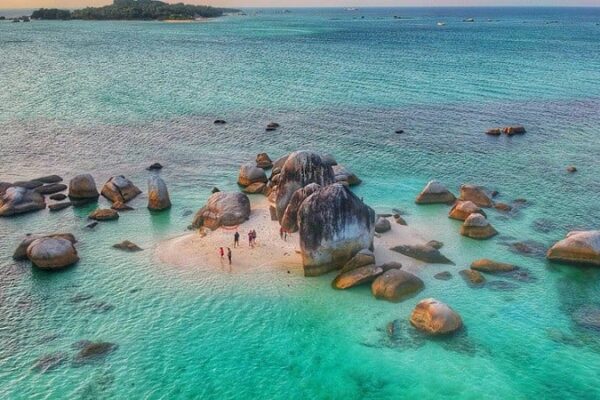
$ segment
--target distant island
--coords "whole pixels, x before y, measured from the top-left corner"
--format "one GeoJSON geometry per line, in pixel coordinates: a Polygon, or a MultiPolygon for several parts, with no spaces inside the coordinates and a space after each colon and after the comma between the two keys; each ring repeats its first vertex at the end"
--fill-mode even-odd
{"type": "Polygon", "coordinates": [[[50,9],[42,8],[33,12],[31,16],[32,19],[49,20],[69,20],[73,19],[82,20],[192,20],[200,18],[210,18],[219,17],[226,13],[240,12],[236,9],[219,8],[208,6],[203,6],[187,5],[182,3],[172,4],[168,4],[161,1],[149,0],[114,0],[112,5],[101,7],[88,7],[81,9],[71,11],[62,9],[50,9]]]}

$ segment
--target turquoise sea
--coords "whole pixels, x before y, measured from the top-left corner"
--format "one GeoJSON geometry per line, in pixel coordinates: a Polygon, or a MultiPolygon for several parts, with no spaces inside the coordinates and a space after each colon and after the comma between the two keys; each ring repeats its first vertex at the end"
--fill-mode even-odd
{"type": "Polygon", "coordinates": [[[95,205],[53,213],[46,211],[0,220],[0,399],[441,399],[600,399],[600,332],[581,325],[581,315],[600,311],[600,270],[548,263],[542,250],[575,228],[600,229],[600,9],[507,8],[371,9],[351,11],[339,9],[246,10],[248,16],[229,16],[205,23],[173,24],[154,22],[0,22],[0,181],[15,181],[55,173],[68,179],[77,173],[92,172],[99,186],[111,176],[123,173],[145,190],[148,165],[159,160],[175,206],[165,214],[149,214],[142,196],[132,202],[136,210],[92,230],[85,229],[86,215],[95,205]],[[443,251],[457,266],[425,266],[420,275],[427,286],[419,296],[397,304],[374,300],[367,287],[335,292],[330,286],[333,275],[305,279],[299,270],[232,274],[203,265],[190,269],[176,268],[156,261],[153,249],[158,242],[184,232],[194,211],[201,207],[213,186],[235,191],[238,166],[264,150],[274,158],[298,148],[329,152],[364,179],[356,192],[378,211],[406,210],[406,220],[426,237],[445,242],[443,251]],[[458,222],[447,219],[447,206],[415,206],[414,198],[429,179],[439,179],[456,192],[461,183],[477,183],[500,192],[499,201],[527,198],[527,206],[507,215],[490,210],[489,218],[501,235],[483,243],[460,237],[458,222]],[[61,273],[45,273],[10,258],[24,233],[71,231],[79,240],[80,264],[61,273]],[[416,302],[430,296],[448,303],[462,315],[467,329],[459,336],[443,340],[425,340],[405,323],[416,302]],[[472,289],[456,273],[483,256],[526,268],[536,280],[472,289]],[[81,365],[73,362],[74,344],[82,339],[115,342],[119,348],[102,361],[81,365]],[[525,124],[528,133],[510,138],[485,136],[485,129],[511,124],[525,124]],[[33,368],[38,358],[59,353],[65,361],[45,374],[33,368]],[[111,244],[130,238],[146,251],[129,254],[113,250],[111,244]],[[527,240],[540,252],[526,256],[511,251],[510,243],[527,240]],[[390,339],[385,328],[393,320],[402,320],[400,333],[390,339]],[[447,269],[455,278],[439,282],[432,275],[447,269]],[[283,125],[276,133],[263,131],[270,120],[283,125]],[[578,173],[567,174],[567,165],[577,165],[578,173]],[[212,125],[217,117],[228,121],[224,126],[212,125]]]}

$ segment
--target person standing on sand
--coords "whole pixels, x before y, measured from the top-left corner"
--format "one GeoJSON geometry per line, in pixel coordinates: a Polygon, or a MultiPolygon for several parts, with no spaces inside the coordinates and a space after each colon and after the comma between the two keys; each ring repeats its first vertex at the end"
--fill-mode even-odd
{"type": "Polygon", "coordinates": [[[220,247],[219,250],[220,256],[222,260],[224,257],[224,251],[223,247],[220,247]]]}
{"type": "Polygon", "coordinates": [[[227,251],[227,258],[228,256],[229,265],[233,264],[232,263],[232,252],[230,248],[228,246],[227,251]]]}
{"type": "Polygon", "coordinates": [[[248,239],[250,248],[251,247],[253,247],[253,242],[252,231],[251,229],[248,233],[248,239]]]}
{"type": "Polygon", "coordinates": [[[255,230],[252,230],[252,239],[253,245],[256,245],[256,241],[257,235],[255,230]]]}
{"type": "Polygon", "coordinates": [[[238,231],[236,231],[234,235],[234,248],[237,247],[239,247],[239,241],[240,235],[238,231]]]}

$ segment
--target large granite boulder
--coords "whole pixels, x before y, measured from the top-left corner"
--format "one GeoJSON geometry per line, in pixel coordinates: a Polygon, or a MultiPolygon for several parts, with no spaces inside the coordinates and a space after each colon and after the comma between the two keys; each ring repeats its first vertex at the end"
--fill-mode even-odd
{"type": "Polygon", "coordinates": [[[434,204],[438,203],[447,204],[453,203],[457,198],[446,188],[446,186],[435,180],[429,182],[417,197],[415,201],[418,204],[434,204]]]}
{"type": "Polygon", "coordinates": [[[375,214],[373,210],[365,204],[345,186],[340,184],[332,184],[317,191],[307,198],[302,204],[298,212],[298,220],[301,251],[305,275],[310,276],[319,275],[342,267],[361,250],[367,248],[372,248],[374,232],[375,214]]]}
{"type": "Polygon", "coordinates": [[[293,194],[297,190],[311,183],[315,183],[321,186],[326,186],[334,183],[334,174],[331,166],[324,163],[319,154],[308,151],[297,151],[290,154],[286,160],[282,168],[277,189],[276,205],[277,213],[280,223],[293,194]]]}
{"type": "Polygon", "coordinates": [[[264,183],[260,182],[256,182],[247,186],[242,189],[242,192],[246,194],[264,194],[267,190],[267,185],[264,183]]]}
{"type": "Polygon", "coordinates": [[[119,203],[126,203],[141,194],[141,190],[128,179],[121,175],[119,176],[111,177],[104,185],[101,191],[102,195],[113,203],[121,202],[119,203]]]}
{"type": "Polygon", "coordinates": [[[43,195],[33,190],[22,187],[13,186],[6,188],[4,193],[0,196],[0,217],[9,216],[45,209],[46,205],[43,195]]]}
{"type": "Polygon", "coordinates": [[[263,169],[268,169],[272,167],[273,163],[267,153],[258,153],[256,157],[256,167],[263,169]]]}
{"type": "Polygon", "coordinates": [[[117,211],[112,209],[96,209],[88,215],[88,218],[94,220],[99,221],[103,221],[116,220],[120,217],[117,211]]]}
{"type": "Polygon", "coordinates": [[[40,235],[30,234],[25,237],[18,246],[15,250],[12,257],[15,261],[23,260],[27,259],[27,249],[35,240],[45,238],[59,238],[67,240],[74,244],[78,241],[76,239],[73,234],[67,233],[55,233],[57,234],[44,235],[40,235]]]}
{"type": "Polygon", "coordinates": [[[343,272],[334,279],[332,286],[337,289],[346,289],[366,283],[372,282],[378,276],[383,273],[383,269],[381,267],[373,265],[366,265],[347,272],[343,272]]]}
{"type": "Polygon", "coordinates": [[[68,196],[73,199],[79,200],[96,199],[100,196],[99,195],[95,181],[91,174],[80,174],[71,179],[69,186],[68,196]]]}
{"type": "Polygon", "coordinates": [[[600,266],[600,229],[593,231],[573,231],[567,234],[566,238],[553,245],[547,252],[547,257],[549,260],[576,264],[584,264],[596,266],[600,266]]]}
{"type": "Polygon", "coordinates": [[[424,288],[424,284],[422,280],[416,276],[400,269],[390,269],[378,277],[374,280],[371,287],[373,295],[377,298],[383,299],[394,302],[398,302],[414,296],[424,288]]]}
{"type": "Polygon", "coordinates": [[[252,163],[242,164],[239,171],[238,182],[239,185],[245,187],[250,185],[254,183],[265,183],[268,181],[264,169],[259,168],[252,163]]]}
{"type": "Polygon", "coordinates": [[[275,175],[280,173],[284,165],[288,158],[289,158],[290,154],[287,154],[277,159],[273,162],[272,173],[275,175]]]}
{"type": "Polygon", "coordinates": [[[419,330],[431,335],[441,335],[453,333],[462,327],[462,319],[454,310],[447,305],[433,298],[429,298],[420,301],[416,306],[411,315],[410,322],[413,326],[419,330]]]}
{"type": "Polygon", "coordinates": [[[206,205],[197,212],[192,223],[192,228],[197,229],[201,227],[205,227],[214,230],[222,226],[236,226],[248,220],[251,212],[250,202],[248,196],[240,192],[232,193],[218,192],[211,195],[208,199],[206,205]]]}
{"type": "Polygon", "coordinates": [[[334,173],[335,181],[339,183],[345,184],[349,186],[354,186],[359,185],[362,181],[355,173],[348,168],[342,165],[338,164],[333,164],[322,156],[321,155],[322,161],[326,164],[332,165],[332,168],[334,173]]]}
{"type": "Polygon", "coordinates": [[[362,249],[353,257],[345,264],[341,270],[341,273],[345,273],[357,268],[373,264],[375,264],[375,257],[372,251],[368,249],[362,249]]]}
{"type": "Polygon", "coordinates": [[[380,234],[385,233],[391,230],[391,225],[390,221],[386,218],[382,217],[378,217],[375,226],[375,232],[380,234]]]}
{"type": "Polygon", "coordinates": [[[472,238],[481,240],[488,239],[494,236],[498,233],[491,225],[487,219],[481,214],[476,213],[470,215],[464,222],[460,230],[460,234],[472,238]]]}
{"type": "Polygon", "coordinates": [[[471,214],[478,213],[484,216],[487,216],[481,208],[471,201],[458,201],[452,208],[449,213],[449,218],[455,219],[463,221],[467,219],[471,214]]]}
{"type": "Polygon", "coordinates": [[[8,188],[12,187],[13,185],[13,184],[8,182],[4,182],[0,181],[0,196],[2,196],[8,188]]]}
{"type": "Polygon", "coordinates": [[[463,201],[470,201],[480,207],[488,208],[493,206],[493,201],[488,195],[483,187],[474,185],[461,185],[460,190],[460,194],[459,199],[463,201]]]}
{"type": "Polygon", "coordinates": [[[164,181],[158,175],[152,175],[148,180],[148,209],[155,211],[159,211],[167,209],[171,207],[171,203],[167,187],[164,181]]]}
{"type": "Polygon", "coordinates": [[[518,269],[518,267],[514,265],[506,263],[497,262],[489,259],[479,259],[472,262],[471,269],[481,272],[493,274],[498,273],[504,273],[513,271],[518,269]]]}
{"type": "Polygon", "coordinates": [[[409,257],[422,261],[429,263],[440,264],[447,264],[454,265],[454,263],[446,257],[435,247],[428,243],[429,244],[411,245],[401,245],[393,247],[390,250],[394,251],[409,257]]]}
{"type": "Polygon", "coordinates": [[[33,241],[27,248],[27,256],[34,265],[42,269],[48,269],[53,270],[66,267],[76,263],[79,259],[76,249],[71,241],[60,237],[44,237],[33,241]]]}
{"type": "Polygon", "coordinates": [[[281,226],[288,232],[292,233],[298,231],[298,210],[305,199],[317,191],[322,187],[315,183],[311,183],[295,191],[290,200],[281,220],[281,226]]]}

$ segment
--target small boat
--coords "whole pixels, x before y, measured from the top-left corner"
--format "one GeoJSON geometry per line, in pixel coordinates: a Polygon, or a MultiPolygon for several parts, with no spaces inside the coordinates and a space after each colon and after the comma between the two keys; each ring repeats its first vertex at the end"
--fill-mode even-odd
{"type": "Polygon", "coordinates": [[[437,26],[441,26],[439,27],[444,26],[447,24],[444,22],[437,22],[437,26]]]}
{"type": "Polygon", "coordinates": [[[464,19],[463,22],[468,22],[470,23],[475,22],[475,19],[473,18],[466,18],[468,19],[464,19]]]}
{"type": "Polygon", "coordinates": [[[359,10],[357,8],[350,7],[345,9],[347,10],[345,11],[355,11],[359,10]]]}

